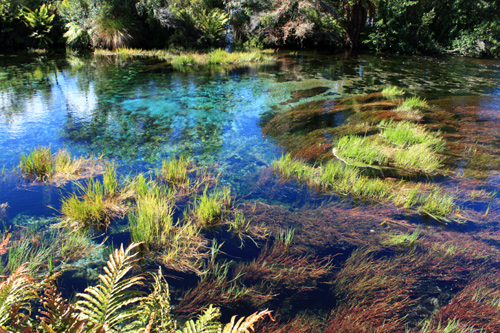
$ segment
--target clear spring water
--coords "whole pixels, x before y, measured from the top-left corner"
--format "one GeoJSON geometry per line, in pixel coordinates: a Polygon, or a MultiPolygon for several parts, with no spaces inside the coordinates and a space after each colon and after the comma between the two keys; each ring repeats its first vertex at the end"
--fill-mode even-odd
{"type": "MultiPolygon", "coordinates": [[[[262,128],[271,117],[301,103],[322,99],[331,99],[333,104],[339,97],[380,91],[388,85],[396,85],[450,112],[457,110],[457,118],[467,120],[467,126],[461,127],[455,142],[471,140],[488,150],[487,162],[465,158],[466,154],[450,155],[456,160],[454,173],[464,175],[470,168],[473,172],[483,172],[480,182],[470,186],[491,191],[500,190],[500,179],[497,166],[500,155],[499,127],[500,97],[500,61],[488,60],[363,55],[349,58],[341,55],[304,54],[281,55],[276,63],[228,68],[197,68],[188,66],[180,72],[157,60],[62,56],[0,56],[0,168],[4,166],[3,179],[0,183],[0,204],[7,202],[9,206],[1,218],[8,223],[36,217],[57,215],[61,195],[74,188],[71,182],[62,188],[46,185],[27,186],[19,177],[11,173],[19,163],[19,155],[27,152],[39,145],[50,145],[54,151],[64,146],[77,155],[103,156],[116,161],[121,175],[150,171],[160,167],[162,159],[183,154],[190,156],[198,163],[216,164],[222,172],[221,182],[230,186],[238,197],[286,207],[259,218],[282,223],[298,221],[310,228],[320,219],[328,223],[340,223],[348,216],[377,220],[366,216],[373,207],[369,204],[353,211],[343,206],[337,209],[321,196],[292,184],[283,184],[268,176],[270,164],[285,152],[280,143],[262,134],[262,128]],[[321,210],[324,204],[331,210],[321,210]]],[[[463,205],[483,215],[486,206],[490,215],[499,213],[497,197],[487,203],[462,200],[463,205]]],[[[318,253],[335,253],[336,245],[333,241],[311,240],[318,253]]],[[[465,186],[468,180],[444,177],[435,180],[451,186],[465,186]]],[[[385,217],[381,216],[373,225],[379,225],[385,217]]],[[[421,222],[413,217],[409,217],[409,222],[421,222]]],[[[323,233],[317,238],[327,238],[328,233],[323,233]]],[[[382,210],[381,214],[395,214],[382,210]]],[[[375,231],[369,227],[367,233],[375,231]]]]}

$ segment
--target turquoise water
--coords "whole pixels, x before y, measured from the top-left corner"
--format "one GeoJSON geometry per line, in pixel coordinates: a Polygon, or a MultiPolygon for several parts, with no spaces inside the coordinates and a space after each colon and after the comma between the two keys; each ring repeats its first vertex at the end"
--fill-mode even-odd
{"type": "MultiPolygon", "coordinates": [[[[431,125],[443,121],[455,128],[447,138],[451,144],[447,153],[449,174],[422,181],[439,183],[448,189],[500,191],[499,161],[500,157],[500,62],[491,60],[363,55],[347,59],[342,55],[305,54],[281,54],[275,63],[228,68],[188,68],[181,72],[157,60],[62,56],[0,56],[0,167],[4,166],[3,178],[0,184],[0,202],[9,206],[0,216],[8,224],[18,224],[41,217],[57,216],[61,197],[76,188],[71,182],[59,188],[53,185],[30,185],[13,172],[19,163],[19,155],[28,152],[39,145],[51,146],[53,151],[65,147],[78,156],[101,156],[116,162],[120,177],[159,169],[163,158],[188,155],[199,165],[214,165],[221,174],[221,183],[230,187],[239,203],[250,203],[245,212],[257,223],[268,223],[280,228],[297,227],[296,240],[301,251],[315,255],[339,255],[339,268],[353,249],[371,243],[393,222],[411,229],[430,221],[403,210],[369,202],[357,202],[319,193],[294,182],[282,182],[272,171],[272,162],[288,150],[282,142],[263,133],[262,129],[274,116],[302,103],[324,100],[334,106],[340,98],[380,91],[388,85],[395,85],[429,101],[436,115],[426,120],[431,125]],[[471,146],[478,147],[483,155],[470,153],[471,146]],[[446,116],[438,117],[444,109],[446,116]]],[[[500,209],[496,193],[484,200],[470,200],[468,193],[458,198],[475,232],[496,233],[498,228],[496,217],[500,209]]],[[[442,232],[456,232],[463,236],[461,228],[444,228],[431,223],[429,239],[442,232]]],[[[484,243],[498,241],[496,237],[477,234],[476,238],[486,237],[484,243]]],[[[305,306],[286,301],[292,312],[305,306]]],[[[443,299],[450,300],[450,291],[443,291],[443,299]]],[[[436,297],[435,293],[422,298],[427,302],[436,297]]],[[[121,233],[115,239],[126,239],[129,234],[121,233]]],[[[331,301],[321,305],[316,307],[332,307],[331,301]]],[[[317,302],[321,295],[310,295],[317,302]]],[[[415,320],[426,317],[419,312],[415,320]]],[[[335,139],[325,132],[325,139],[335,139]]]]}

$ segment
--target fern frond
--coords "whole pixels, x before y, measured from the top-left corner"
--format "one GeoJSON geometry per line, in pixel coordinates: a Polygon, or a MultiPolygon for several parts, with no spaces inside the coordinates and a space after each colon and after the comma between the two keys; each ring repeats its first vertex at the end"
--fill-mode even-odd
{"type": "Polygon", "coordinates": [[[213,307],[211,304],[204,312],[204,313],[200,315],[196,321],[192,320],[187,321],[182,329],[183,330],[177,330],[176,333],[220,333],[221,325],[216,319],[218,319],[220,315],[220,311],[219,308],[213,307]]]}
{"type": "Polygon", "coordinates": [[[10,232],[0,244],[0,255],[7,253],[8,248],[7,246],[11,236],[10,232]]]}
{"type": "Polygon", "coordinates": [[[45,287],[44,295],[41,300],[44,310],[39,311],[42,316],[36,316],[40,321],[41,326],[50,333],[54,332],[81,333],[85,333],[88,325],[88,320],[79,318],[71,304],[65,299],[61,295],[53,284],[50,284],[45,287]]]}
{"type": "Polygon", "coordinates": [[[236,323],[235,321],[238,316],[232,316],[230,323],[226,324],[224,328],[223,333],[247,333],[254,332],[254,326],[258,321],[262,320],[265,316],[269,316],[270,319],[274,321],[271,315],[271,311],[266,309],[260,312],[256,312],[253,314],[245,318],[245,317],[240,318],[236,323]]]}
{"type": "Polygon", "coordinates": [[[112,332],[116,331],[116,326],[138,315],[138,303],[143,299],[142,292],[130,289],[133,287],[143,285],[144,277],[139,275],[126,278],[124,277],[133,268],[136,254],[131,254],[132,250],[140,244],[138,243],[133,243],[124,250],[123,245],[112,254],[104,269],[104,273],[99,276],[101,282],[96,286],[86,288],[84,293],[77,294],[80,299],[76,304],[76,308],[81,311],[82,315],[92,323],[96,324],[97,328],[103,328],[107,331],[112,332]]]}
{"type": "Polygon", "coordinates": [[[23,264],[18,268],[4,281],[0,283],[0,327],[4,325],[9,318],[9,310],[11,306],[16,305],[21,309],[31,311],[31,307],[30,300],[37,297],[35,282],[29,277],[28,272],[27,265],[23,264]]]}
{"type": "Polygon", "coordinates": [[[155,332],[172,332],[176,327],[176,321],[172,319],[171,312],[169,287],[163,275],[160,267],[157,274],[152,274],[154,281],[154,290],[141,302],[142,326],[137,332],[146,333],[151,332],[152,329],[155,332]],[[143,325],[147,323],[145,328],[143,325]]]}

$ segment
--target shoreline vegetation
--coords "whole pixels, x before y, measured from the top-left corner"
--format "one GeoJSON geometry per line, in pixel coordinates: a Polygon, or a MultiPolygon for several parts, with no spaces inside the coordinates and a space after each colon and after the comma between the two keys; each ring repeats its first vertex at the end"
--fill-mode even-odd
{"type": "Polygon", "coordinates": [[[187,52],[173,53],[166,50],[149,50],[121,48],[115,50],[108,50],[98,49],[94,51],[94,55],[101,56],[138,57],[150,57],[165,61],[174,66],[198,65],[202,66],[209,65],[231,65],[235,64],[264,63],[271,62],[275,60],[273,56],[269,55],[270,52],[261,51],[257,50],[240,52],[230,52],[220,49],[205,53],[193,52],[187,52]]]}
{"type": "Polygon", "coordinates": [[[47,49],[67,46],[75,49],[114,50],[133,47],[150,50],[159,49],[208,51],[226,47],[236,50],[260,49],[264,48],[311,49],[338,52],[344,50],[364,50],[405,54],[456,54],[466,56],[494,58],[500,58],[499,35],[500,3],[496,1],[443,0],[439,2],[395,0],[327,0],[322,2],[307,0],[226,0],[170,0],[160,1],[130,0],[118,2],[110,0],[67,0],[61,1],[23,0],[6,0],[2,5],[1,25],[5,27],[0,33],[0,40],[7,49],[47,49]]]}

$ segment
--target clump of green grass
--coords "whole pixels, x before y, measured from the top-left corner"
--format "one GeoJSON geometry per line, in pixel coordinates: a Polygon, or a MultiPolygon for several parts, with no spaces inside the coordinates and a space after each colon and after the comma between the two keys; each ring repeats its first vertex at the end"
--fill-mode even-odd
{"type": "Polygon", "coordinates": [[[198,224],[204,227],[212,227],[220,224],[222,217],[222,213],[224,209],[230,205],[231,198],[229,189],[218,190],[211,193],[212,194],[207,194],[208,187],[206,187],[202,195],[196,198],[194,202],[193,211],[198,224]]]}
{"type": "Polygon", "coordinates": [[[273,160],[273,168],[274,172],[279,172],[280,176],[285,179],[288,180],[293,177],[301,181],[308,181],[313,178],[314,172],[314,168],[306,163],[292,158],[290,153],[281,156],[280,160],[273,160]]]}
{"type": "Polygon", "coordinates": [[[380,148],[380,145],[376,144],[374,141],[367,137],[364,137],[349,135],[340,138],[337,142],[334,154],[343,160],[347,160],[348,164],[353,163],[350,161],[370,165],[385,165],[389,159],[380,148]]]}
{"type": "Polygon", "coordinates": [[[116,173],[116,167],[114,163],[107,163],[103,174],[103,183],[104,191],[106,198],[112,198],[116,197],[119,192],[119,188],[118,179],[116,173]]]}
{"type": "Polygon", "coordinates": [[[76,229],[88,229],[93,228],[97,230],[107,229],[112,220],[116,217],[123,217],[127,209],[123,202],[133,196],[132,191],[128,191],[128,188],[120,189],[116,173],[116,166],[112,163],[108,163],[105,167],[102,182],[94,178],[90,178],[84,183],[77,183],[79,193],[74,193],[62,200],[61,212],[66,218],[64,225],[76,229]]]}
{"type": "Polygon", "coordinates": [[[107,229],[112,219],[114,214],[109,208],[105,199],[104,188],[103,184],[100,181],[90,178],[85,184],[77,183],[79,188],[80,196],[74,193],[62,201],[61,212],[66,218],[66,224],[77,229],[85,229],[94,228],[97,230],[107,229]]]}
{"type": "Polygon", "coordinates": [[[21,154],[19,168],[23,176],[31,180],[37,180],[44,181],[49,179],[53,174],[55,170],[54,162],[52,156],[51,148],[49,147],[39,146],[34,149],[28,154],[21,154]]]}
{"type": "Polygon", "coordinates": [[[43,181],[62,181],[74,178],[79,175],[85,170],[91,174],[99,169],[98,159],[87,158],[72,158],[70,152],[66,149],[60,149],[53,155],[50,147],[43,146],[39,146],[27,154],[22,154],[20,157],[19,169],[22,176],[30,180],[43,181]]]}
{"type": "Polygon", "coordinates": [[[136,206],[128,216],[131,232],[131,237],[134,242],[143,242],[150,249],[158,249],[168,242],[173,231],[174,227],[173,217],[174,203],[169,197],[165,188],[160,188],[138,196],[136,200],[136,206]]]}
{"type": "Polygon", "coordinates": [[[161,175],[161,179],[175,186],[180,186],[182,187],[189,186],[189,172],[191,164],[190,160],[183,156],[168,160],[164,158],[162,162],[161,175]]]}
{"type": "Polygon", "coordinates": [[[418,210],[432,217],[437,220],[448,221],[447,217],[453,214],[458,210],[455,204],[456,199],[455,196],[447,193],[443,193],[440,189],[435,189],[422,198],[422,203],[418,209],[418,210]]]}
{"type": "Polygon", "coordinates": [[[445,146],[444,140],[437,135],[428,131],[420,125],[405,121],[394,123],[392,120],[388,122],[383,121],[379,124],[383,128],[381,135],[384,139],[387,142],[403,148],[415,145],[422,145],[431,148],[437,152],[441,152],[445,146]]]}
{"type": "Polygon", "coordinates": [[[382,90],[382,95],[385,97],[391,97],[403,95],[405,94],[404,90],[401,89],[396,86],[388,86],[382,90]]]}
{"type": "Polygon", "coordinates": [[[422,145],[415,145],[405,149],[400,149],[395,151],[393,158],[396,166],[405,168],[410,169],[418,170],[422,171],[426,173],[435,173],[441,166],[442,158],[436,154],[426,146],[422,145]]]}
{"type": "Polygon", "coordinates": [[[396,111],[404,112],[407,111],[413,111],[427,108],[429,107],[428,102],[424,99],[419,98],[421,97],[416,96],[405,99],[397,108],[396,111]]]}

